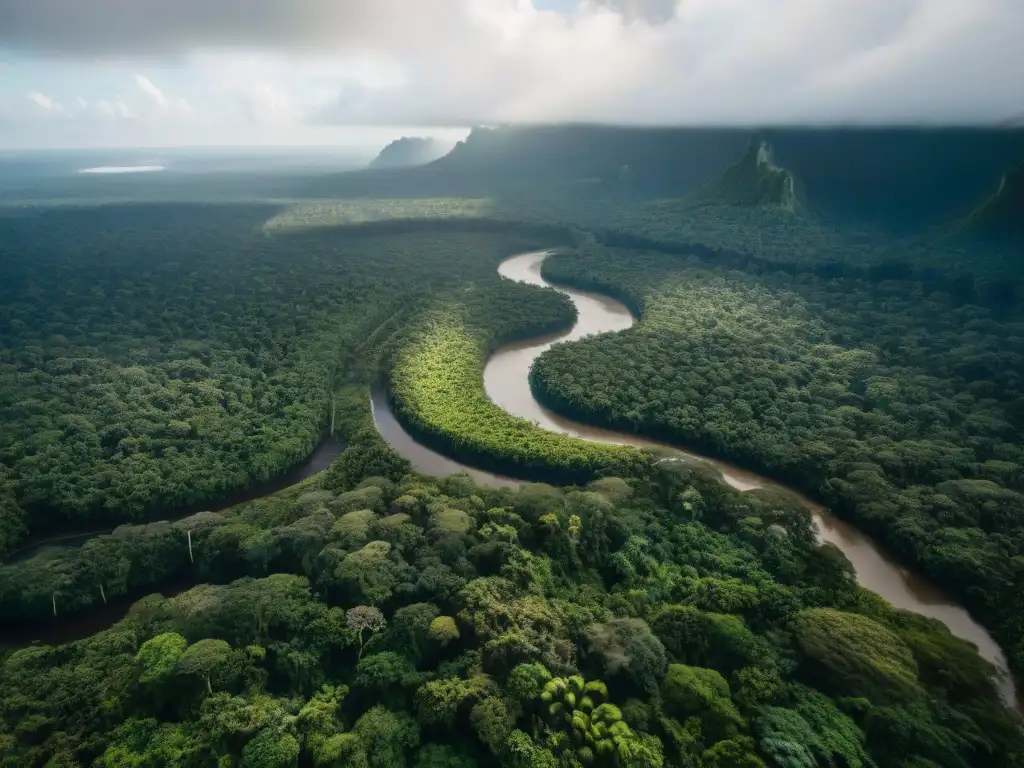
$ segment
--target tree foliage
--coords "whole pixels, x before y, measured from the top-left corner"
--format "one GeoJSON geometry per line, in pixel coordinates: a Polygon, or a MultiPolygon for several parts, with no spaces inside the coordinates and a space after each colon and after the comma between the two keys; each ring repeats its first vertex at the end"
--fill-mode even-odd
{"type": "Polygon", "coordinates": [[[546,260],[542,270],[549,280],[616,295],[643,316],[640,324],[625,332],[557,346],[537,359],[530,377],[534,393],[545,405],[567,416],[688,446],[756,468],[822,498],[839,513],[850,517],[972,606],[1007,641],[1014,668],[1024,656],[1021,561],[1024,536],[1024,443],[1020,442],[1024,397],[1019,376],[1021,306],[987,302],[943,273],[860,267],[864,275],[853,276],[846,267],[769,263],[742,271],[697,258],[700,249],[626,250],[589,244],[546,260]]]}
{"type": "MultiPolygon", "coordinates": [[[[605,768],[1015,766],[1024,752],[1021,732],[996,695],[992,667],[935,623],[900,613],[858,589],[840,552],[816,544],[807,509],[784,494],[735,492],[699,466],[654,462],[636,452],[592,446],[506,420],[482,398],[478,370],[493,345],[571,320],[558,296],[504,283],[492,273],[499,257],[533,240],[508,228],[333,231],[256,237],[239,220],[235,246],[192,229],[197,242],[227,248],[223,258],[202,258],[180,235],[207,215],[156,206],[134,212],[183,249],[174,262],[151,243],[135,257],[109,245],[107,211],[81,232],[82,264],[69,257],[75,242],[64,228],[88,214],[46,215],[55,242],[39,253],[40,267],[18,264],[0,360],[4,433],[0,444],[0,538],[40,524],[44,507],[58,520],[117,519],[242,488],[295,462],[332,420],[346,447],[327,471],[290,489],[217,512],[137,525],[0,567],[0,613],[7,625],[64,616],[100,621],[148,590],[114,625],[58,646],[34,644],[0,653],[0,765],[503,766],[514,768],[605,768]],[[405,422],[477,458],[520,461],[534,477],[588,486],[495,488],[413,474],[376,434],[369,409],[368,381],[390,371],[396,407],[405,422]],[[46,319],[26,297],[41,297],[54,309],[46,319]],[[70,297],[54,294],[58,276],[70,297]]],[[[1004,371],[1008,318],[932,319],[941,331],[924,361],[921,338],[879,324],[867,353],[847,333],[853,298],[819,310],[802,284],[783,296],[698,275],[690,292],[677,280],[680,263],[638,257],[627,270],[599,260],[589,279],[615,282],[644,309],[645,323],[630,334],[647,359],[624,348],[601,358],[606,338],[582,342],[596,357],[575,362],[573,381],[616,380],[581,392],[557,370],[538,366],[585,407],[642,431],[668,413],[673,438],[698,432],[723,451],[771,458],[778,473],[805,472],[842,500],[869,493],[853,510],[914,552],[926,544],[936,570],[1014,594],[1017,442],[1000,423],[1014,412],[1004,371]],[[735,357],[712,360],[717,343],[735,357]]],[[[13,228],[21,251],[28,239],[23,221],[13,228]]],[[[900,295],[872,295],[901,308],[900,295]]]]}

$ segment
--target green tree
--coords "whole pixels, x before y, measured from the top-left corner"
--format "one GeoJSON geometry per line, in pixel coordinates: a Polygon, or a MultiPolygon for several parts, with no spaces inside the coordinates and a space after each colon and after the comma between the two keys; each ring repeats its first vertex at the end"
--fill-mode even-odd
{"type": "Polygon", "coordinates": [[[434,619],[440,614],[438,607],[430,603],[415,603],[397,609],[392,617],[385,639],[388,647],[397,650],[412,659],[419,661],[430,654],[434,649],[433,641],[430,637],[430,628],[434,619]]]}
{"type": "Polygon", "coordinates": [[[440,724],[453,727],[460,712],[468,709],[492,690],[492,683],[489,678],[480,675],[465,679],[451,677],[443,678],[425,683],[418,690],[416,696],[416,706],[417,716],[424,725],[440,724]]]}
{"type": "Polygon", "coordinates": [[[476,703],[470,711],[470,722],[479,737],[496,755],[515,725],[515,718],[506,705],[499,697],[489,696],[476,703]]]}
{"type": "Polygon", "coordinates": [[[539,698],[546,683],[552,679],[552,675],[543,665],[534,662],[517,665],[511,672],[507,684],[507,688],[521,705],[531,702],[539,698]]]}
{"type": "Polygon", "coordinates": [[[429,638],[443,647],[449,643],[459,639],[460,635],[458,628],[454,619],[448,616],[438,616],[431,621],[429,629],[429,638]]]}
{"type": "Polygon", "coordinates": [[[533,741],[527,734],[520,730],[514,730],[507,738],[503,747],[504,758],[511,768],[557,768],[559,762],[551,751],[533,741]]]}
{"type": "Polygon", "coordinates": [[[387,541],[371,541],[359,550],[344,556],[334,570],[334,576],[345,589],[353,602],[377,605],[387,600],[401,579],[401,565],[390,555],[392,547],[387,541]]]}
{"type": "Polygon", "coordinates": [[[292,734],[268,728],[260,731],[243,749],[241,764],[243,768],[292,768],[298,765],[300,753],[300,747],[298,742],[292,734]]]}
{"type": "Polygon", "coordinates": [[[363,692],[370,694],[372,700],[391,703],[395,702],[400,706],[405,703],[403,694],[409,689],[414,689],[422,682],[424,675],[418,672],[410,660],[394,652],[387,651],[362,657],[357,664],[354,685],[363,692]]]}
{"type": "Polygon", "coordinates": [[[790,626],[805,657],[813,666],[837,690],[883,702],[915,696],[921,691],[917,678],[917,666],[911,651],[899,637],[873,620],[864,616],[823,608],[804,610],[793,617],[790,626]]]}
{"type": "Polygon", "coordinates": [[[213,695],[212,680],[227,682],[237,673],[236,655],[229,644],[223,640],[211,639],[204,639],[188,646],[178,659],[175,668],[177,673],[189,677],[197,677],[204,682],[207,693],[213,695]]]}
{"type": "Polygon", "coordinates": [[[754,750],[754,742],[747,736],[738,736],[730,739],[717,742],[704,752],[702,756],[702,764],[708,768],[765,768],[765,764],[757,755],[754,750]]]}
{"type": "Polygon", "coordinates": [[[364,747],[368,763],[371,768],[390,768],[407,764],[408,756],[420,745],[420,728],[410,714],[403,712],[393,712],[382,707],[374,707],[362,715],[353,726],[353,732],[358,736],[364,747]]]}
{"type": "Polygon", "coordinates": [[[728,683],[718,672],[708,669],[675,664],[670,666],[661,687],[662,697],[667,711],[684,721],[687,717],[699,717],[704,724],[708,736],[715,741],[732,738],[744,727],[744,722],[731,699],[728,683]]]}
{"type": "Polygon", "coordinates": [[[168,683],[178,668],[179,661],[188,646],[186,639],[177,633],[164,633],[154,637],[142,644],[135,658],[139,668],[139,683],[157,690],[168,683]]]}
{"type": "Polygon", "coordinates": [[[656,691],[666,668],[665,649],[661,642],[651,631],[646,622],[639,619],[615,618],[601,624],[594,624],[587,628],[587,639],[589,651],[607,677],[624,676],[641,690],[649,694],[656,691]]]}
{"type": "Polygon", "coordinates": [[[131,565],[127,550],[122,543],[114,538],[100,537],[88,540],[82,547],[79,554],[78,563],[83,572],[81,577],[92,582],[99,591],[103,604],[107,603],[109,590],[111,595],[119,595],[127,591],[131,565]]]}

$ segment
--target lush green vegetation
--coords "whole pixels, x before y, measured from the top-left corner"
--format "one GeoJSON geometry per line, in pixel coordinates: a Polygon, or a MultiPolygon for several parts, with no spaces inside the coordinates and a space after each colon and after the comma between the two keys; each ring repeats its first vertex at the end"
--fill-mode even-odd
{"type": "Polygon", "coordinates": [[[487,354],[505,342],[572,327],[575,312],[570,301],[556,292],[501,280],[495,274],[491,280],[465,287],[458,295],[441,297],[436,308],[415,319],[399,346],[390,368],[390,389],[397,417],[414,435],[467,462],[499,471],[513,465],[520,476],[562,482],[587,481],[602,471],[641,471],[647,459],[635,449],[591,443],[537,428],[532,422],[511,415],[491,402],[484,391],[482,373],[487,354]]]}
{"type": "Polygon", "coordinates": [[[26,625],[40,627],[45,619],[60,619],[166,585],[210,580],[223,582],[249,572],[248,561],[267,560],[269,537],[275,537],[278,550],[284,544],[296,559],[306,557],[303,543],[312,531],[304,526],[292,527],[298,516],[323,506],[322,486],[342,488],[367,475],[403,476],[409,469],[409,464],[392,453],[374,428],[365,386],[348,386],[333,393],[338,413],[336,428],[348,445],[322,477],[298,484],[284,491],[216,513],[200,512],[177,520],[119,527],[111,534],[92,537],[78,547],[54,547],[42,549],[33,556],[0,567],[0,626],[10,630],[26,625]]]}
{"type": "Polygon", "coordinates": [[[356,198],[347,200],[324,200],[308,201],[288,206],[269,219],[263,227],[269,232],[361,224],[369,222],[424,219],[433,220],[489,218],[494,212],[494,202],[487,198],[423,198],[413,199],[391,198],[376,199],[356,198]]]}
{"type": "MultiPolygon", "coordinates": [[[[54,209],[4,208],[0,234],[0,557],[28,536],[121,522],[115,532],[0,566],[0,626],[9,640],[41,633],[69,644],[0,650],[0,766],[19,766],[507,766],[511,768],[981,768],[1024,767],[1024,734],[997,694],[991,666],[937,622],[897,611],[855,584],[848,561],[832,546],[816,546],[808,512],[783,493],[736,493],[700,469],[541,431],[488,402],[480,377],[487,354],[500,344],[569,326],[573,308],[558,294],[498,280],[494,268],[509,253],[571,243],[576,253],[547,262],[549,278],[618,295],[644,318],[634,330],[557,348],[539,361],[532,383],[547,404],[587,420],[699,446],[813,492],[961,596],[994,630],[1018,671],[1024,667],[1024,406],[1019,252],[949,239],[940,226],[967,214],[1023,145],[1018,134],[880,134],[780,131],[769,137],[785,172],[743,153],[749,131],[618,130],[589,126],[482,131],[431,167],[311,179],[300,206],[163,204],[54,209]],[[420,439],[470,463],[560,484],[497,489],[413,474],[373,428],[368,385],[386,379],[398,418],[420,439]],[[293,466],[330,430],[346,445],[329,470],[288,490],[223,510],[146,523],[167,511],[227,498],[293,466]],[[781,205],[792,177],[807,183],[798,206],[781,205]]],[[[295,199],[295,178],[270,195],[295,199]]]]}
{"type": "Polygon", "coordinates": [[[269,207],[144,205],[55,210],[5,219],[0,256],[0,465],[0,554],[11,548],[23,532],[93,520],[134,520],[153,510],[179,507],[217,498],[267,479],[306,457],[331,424],[331,384],[372,373],[359,368],[362,352],[377,349],[421,298],[458,281],[492,275],[501,256],[558,239],[551,233],[480,224],[457,231],[397,224],[266,237],[261,225],[275,212],[269,207]]]}
{"type": "Polygon", "coordinates": [[[721,177],[707,187],[701,197],[722,205],[747,207],[774,206],[793,213],[805,203],[797,191],[798,183],[792,173],[774,163],[771,147],[766,141],[752,140],[745,154],[738,160],[726,168],[721,177]]]}
{"type": "Polygon", "coordinates": [[[956,593],[996,630],[1019,672],[1024,666],[1024,449],[1024,384],[1020,377],[1024,320],[1018,311],[1000,313],[938,293],[927,293],[919,282],[890,280],[876,283],[776,273],[757,275],[714,269],[694,259],[594,247],[544,262],[545,275],[552,280],[619,294],[643,314],[642,323],[627,332],[556,347],[537,360],[532,376],[534,391],[550,407],[585,420],[692,445],[751,466],[810,491],[881,538],[896,551],[956,593]]]}
{"type": "MultiPolygon", "coordinates": [[[[487,195],[480,189],[475,195],[419,198],[385,197],[305,201],[285,208],[266,224],[272,230],[344,225],[401,219],[527,221],[590,231],[611,244],[622,244],[688,254],[706,253],[708,258],[792,271],[814,270],[845,274],[891,271],[916,273],[921,279],[955,282],[964,289],[994,290],[1024,302],[1024,274],[1019,257],[1019,242],[1013,238],[964,237],[962,219],[952,228],[948,222],[933,229],[893,234],[875,223],[837,217],[803,204],[801,181],[794,181],[798,201],[793,206],[737,204],[723,206],[714,187],[687,196],[650,198],[632,193],[628,181],[604,182],[598,179],[582,179],[574,182],[487,195]]],[[[741,197],[749,184],[736,191],[741,197]]]]}
{"type": "MultiPolygon", "coordinates": [[[[515,768],[598,766],[874,766],[890,768],[1020,766],[1024,740],[994,691],[991,667],[938,623],[895,611],[855,586],[848,564],[829,547],[816,547],[808,513],[781,496],[738,494],[698,471],[664,465],[643,482],[607,477],[582,490],[530,484],[516,490],[476,487],[467,479],[412,476],[364,433],[367,442],[304,487],[222,514],[202,515],[170,525],[129,528],[86,547],[111,565],[90,573],[92,591],[148,569],[187,571],[206,583],[171,597],[146,596],[114,627],[62,647],[35,646],[5,654],[0,667],[0,766],[204,766],[467,766],[492,763],[515,768]]],[[[366,414],[343,427],[358,435],[366,414]]]]}

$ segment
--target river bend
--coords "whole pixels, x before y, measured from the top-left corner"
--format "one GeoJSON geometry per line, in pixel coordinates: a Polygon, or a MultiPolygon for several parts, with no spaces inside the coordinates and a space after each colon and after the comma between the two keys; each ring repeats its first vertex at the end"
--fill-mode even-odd
{"type": "MultiPolygon", "coordinates": [[[[984,628],[974,620],[959,603],[916,572],[904,566],[879,544],[851,525],[827,514],[822,506],[786,486],[733,465],[672,446],[631,435],[586,425],[563,417],[543,407],[534,397],[529,385],[529,372],[535,358],[557,343],[574,341],[591,335],[626,330],[637,321],[625,305],[609,297],[549,283],[541,276],[541,265],[551,251],[539,251],[512,256],[501,263],[497,271],[504,278],[542,287],[554,287],[575,303],[579,319],[569,331],[509,344],[495,351],[487,361],[483,372],[484,386],[489,398],[509,413],[533,421],[538,427],[592,441],[658,449],[680,458],[705,462],[721,473],[724,482],[741,491],[772,487],[797,496],[811,509],[819,539],[839,547],[854,566],[858,583],[883,597],[896,608],[912,611],[940,620],[955,635],[977,645],[980,654],[1000,670],[999,690],[1009,703],[1018,701],[1004,652],[984,628]]],[[[471,467],[417,443],[400,425],[390,407],[385,392],[378,388],[373,394],[372,402],[376,426],[395,451],[409,459],[417,470],[442,477],[459,471],[467,472],[479,483],[495,486],[517,486],[517,480],[471,467]]]]}

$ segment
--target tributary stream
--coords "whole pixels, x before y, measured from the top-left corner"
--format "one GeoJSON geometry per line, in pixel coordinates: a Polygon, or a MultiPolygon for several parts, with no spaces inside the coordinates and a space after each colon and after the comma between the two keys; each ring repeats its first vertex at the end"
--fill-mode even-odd
{"type": "MultiPolygon", "coordinates": [[[[625,305],[606,296],[550,284],[541,276],[541,265],[550,252],[540,251],[511,256],[500,264],[498,271],[505,278],[538,286],[556,288],[576,304],[578,322],[569,331],[511,344],[497,350],[489,357],[483,373],[485,390],[492,401],[510,413],[535,422],[538,427],[593,441],[656,449],[663,454],[668,450],[677,457],[706,462],[720,472],[725,482],[742,492],[760,488],[780,488],[799,497],[812,511],[820,540],[836,545],[852,563],[859,583],[889,601],[893,606],[940,620],[955,635],[976,644],[980,654],[1003,672],[999,688],[1008,702],[1017,702],[1013,681],[1007,670],[1006,656],[990,635],[957,601],[899,562],[879,544],[849,524],[827,514],[819,504],[774,481],[738,467],[685,450],[631,435],[585,425],[559,416],[538,403],[531,392],[528,377],[533,360],[556,343],[574,341],[590,335],[626,330],[637,322],[625,305]]],[[[379,431],[396,451],[410,460],[418,471],[444,476],[460,471],[467,472],[479,483],[502,486],[516,485],[519,481],[470,467],[417,443],[398,423],[382,390],[375,390],[373,398],[374,417],[379,431]]]]}

